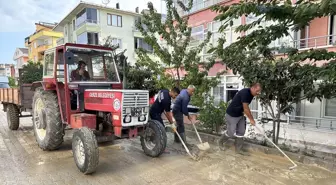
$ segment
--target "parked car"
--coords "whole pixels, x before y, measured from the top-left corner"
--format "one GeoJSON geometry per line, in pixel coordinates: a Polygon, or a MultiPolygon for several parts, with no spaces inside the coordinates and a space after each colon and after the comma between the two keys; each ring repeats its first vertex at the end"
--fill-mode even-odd
{"type": "Polygon", "coordinates": [[[0,88],[10,88],[9,83],[8,77],[6,76],[0,76],[0,88]]]}

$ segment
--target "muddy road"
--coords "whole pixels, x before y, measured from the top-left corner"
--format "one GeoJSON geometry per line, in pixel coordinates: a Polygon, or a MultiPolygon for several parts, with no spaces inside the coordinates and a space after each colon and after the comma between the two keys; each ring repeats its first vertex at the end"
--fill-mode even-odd
{"type": "MultiPolygon", "coordinates": [[[[174,184],[179,185],[189,184],[198,185],[210,184],[245,185],[316,185],[332,185],[336,184],[336,174],[314,166],[301,165],[296,169],[292,171],[288,170],[290,163],[280,156],[272,156],[259,153],[252,153],[252,156],[247,157],[241,156],[236,156],[232,150],[222,152],[212,145],[212,150],[208,153],[199,161],[195,162],[186,155],[181,145],[175,144],[172,142],[173,134],[168,132],[168,153],[164,153],[160,158],[151,158],[144,155],[140,145],[139,139],[131,140],[122,140],[116,141],[114,145],[106,144],[100,145],[100,162],[96,173],[86,176],[80,173],[75,165],[72,155],[71,146],[71,133],[67,133],[65,140],[60,150],[50,152],[46,152],[39,149],[35,141],[32,129],[31,118],[21,118],[21,124],[18,131],[8,131],[5,113],[0,111],[0,185],[54,185],[78,185],[76,184],[109,185],[113,184],[120,185],[165,184],[170,185],[174,184]]],[[[196,140],[191,142],[196,144],[196,140]]]]}

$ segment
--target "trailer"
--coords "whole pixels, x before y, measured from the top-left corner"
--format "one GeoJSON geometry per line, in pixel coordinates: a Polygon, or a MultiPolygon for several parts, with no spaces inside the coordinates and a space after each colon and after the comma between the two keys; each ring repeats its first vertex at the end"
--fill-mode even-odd
{"type": "Polygon", "coordinates": [[[0,101],[3,106],[3,111],[6,112],[7,117],[7,121],[9,129],[13,130],[17,130],[19,127],[20,121],[20,117],[32,116],[30,115],[22,115],[22,112],[31,112],[32,110],[32,103],[34,92],[31,88],[33,84],[21,84],[21,79],[22,69],[20,69],[19,72],[19,87],[17,88],[0,88],[0,101]]]}

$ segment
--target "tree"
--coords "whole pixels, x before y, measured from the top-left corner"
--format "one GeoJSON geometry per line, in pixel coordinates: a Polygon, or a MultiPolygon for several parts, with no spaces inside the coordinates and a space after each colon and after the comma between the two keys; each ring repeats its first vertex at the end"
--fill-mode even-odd
{"type": "MultiPolygon", "coordinates": [[[[136,52],[139,58],[138,63],[142,66],[147,66],[150,70],[154,72],[155,76],[161,76],[155,79],[158,81],[159,88],[170,88],[174,85],[181,88],[185,88],[190,84],[196,85],[197,89],[195,95],[197,96],[193,100],[195,104],[201,105],[204,101],[204,93],[208,93],[211,88],[217,84],[217,78],[207,78],[208,71],[216,61],[214,60],[203,62],[200,55],[208,44],[211,34],[207,34],[204,39],[196,43],[195,47],[189,47],[193,39],[195,39],[191,34],[192,28],[188,26],[189,17],[187,16],[182,17],[178,14],[177,9],[174,5],[172,0],[165,0],[167,12],[166,18],[163,22],[160,15],[154,8],[151,2],[148,3],[148,11],[143,11],[141,20],[136,23],[136,27],[141,33],[144,38],[144,41],[153,48],[153,53],[149,52],[142,48],[138,48],[136,52]],[[173,75],[167,74],[168,69],[170,69],[176,73],[176,80],[173,75]],[[187,75],[182,79],[181,69],[187,70],[187,75]],[[153,55],[159,58],[158,62],[153,56],[153,55]],[[160,36],[162,38],[162,42],[158,40],[160,36]],[[199,100],[196,103],[195,100],[199,100]]],[[[178,1],[178,5],[185,11],[189,11],[191,9],[193,1],[189,0],[187,6],[180,1],[178,1]]]]}
{"type": "Polygon", "coordinates": [[[136,64],[134,66],[130,65],[127,61],[127,57],[124,55],[124,51],[116,54],[115,52],[116,50],[119,46],[113,44],[113,38],[109,35],[105,40],[103,46],[106,47],[113,49],[113,56],[107,59],[107,70],[108,78],[110,79],[114,79],[116,78],[116,74],[114,70],[113,71],[114,67],[114,62],[115,62],[118,72],[121,81],[123,82],[124,76],[125,74],[126,80],[125,88],[128,89],[140,89],[149,90],[149,95],[150,97],[156,95],[154,94],[158,91],[155,85],[155,81],[153,79],[153,73],[145,67],[142,67],[136,64]]]}
{"type": "MultiPolygon", "coordinates": [[[[290,35],[291,30],[299,30],[310,23],[313,19],[327,15],[334,14],[336,9],[334,1],[328,0],[322,0],[321,3],[298,1],[294,4],[289,1],[273,1],[266,1],[259,0],[255,1],[245,1],[229,6],[215,6],[212,9],[220,14],[214,19],[225,22],[220,29],[222,32],[228,25],[232,25],[232,20],[246,15],[252,15],[257,16],[257,20],[245,25],[241,25],[235,29],[236,32],[245,32],[250,30],[250,34],[240,37],[236,42],[225,48],[222,47],[225,42],[224,38],[219,39],[217,48],[213,48],[208,52],[215,52],[234,73],[242,76],[246,85],[256,82],[262,83],[263,91],[259,98],[260,101],[272,118],[273,124],[273,142],[278,143],[279,132],[280,128],[280,116],[293,110],[292,105],[306,99],[312,101],[316,98],[331,97],[333,94],[327,91],[327,87],[336,86],[331,83],[330,75],[335,65],[334,61],[322,67],[316,66],[316,61],[335,59],[336,53],[323,50],[311,50],[300,52],[295,48],[285,46],[282,48],[285,52],[283,57],[275,56],[274,51],[279,48],[270,48],[269,45],[273,41],[290,35]],[[317,79],[325,79],[320,85],[316,85],[317,79]],[[271,22],[275,23],[264,26],[260,24],[264,22],[271,22]],[[273,111],[272,104],[275,100],[277,109],[273,111]],[[251,31],[252,28],[256,28],[255,30],[251,31]]],[[[331,92],[335,93],[335,89],[331,92]]]]}
{"type": "Polygon", "coordinates": [[[15,78],[11,77],[8,77],[9,85],[11,88],[18,86],[16,85],[16,81],[15,78]]]}
{"type": "Polygon", "coordinates": [[[43,77],[43,65],[39,62],[35,63],[32,61],[27,61],[29,62],[25,65],[23,67],[22,71],[20,75],[20,83],[23,84],[29,84],[37,81],[41,81],[43,77]]]}

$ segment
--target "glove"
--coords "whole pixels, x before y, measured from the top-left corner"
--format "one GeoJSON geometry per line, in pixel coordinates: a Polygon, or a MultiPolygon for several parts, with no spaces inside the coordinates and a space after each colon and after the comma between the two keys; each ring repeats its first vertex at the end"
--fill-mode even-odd
{"type": "Polygon", "coordinates": [[[171,127],[174,131],[175,130],[177,129],[176,125],[177,124],[173,123],[172,122],[171,127]]]}

